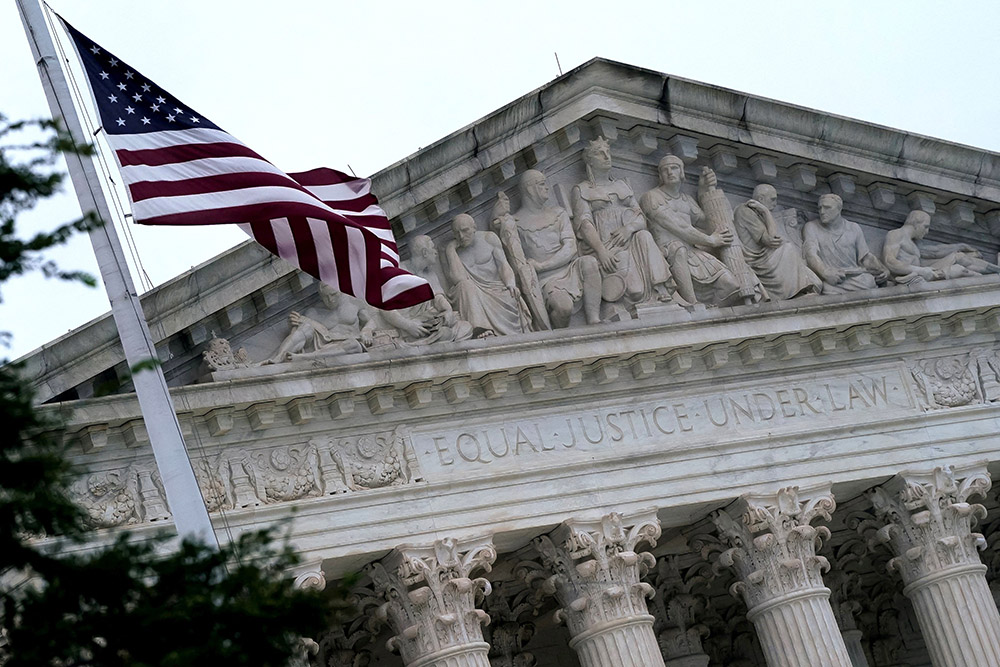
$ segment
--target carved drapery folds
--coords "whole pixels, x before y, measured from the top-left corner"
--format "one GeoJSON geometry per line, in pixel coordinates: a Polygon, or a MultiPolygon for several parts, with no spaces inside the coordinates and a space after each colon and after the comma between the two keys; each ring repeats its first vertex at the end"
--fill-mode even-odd
{"type": "Polygon", "coordinates": [[[887,544],[894,554],[888,569],[899,572],[905,585],[904,593],[911,601],[934,665],[1000,665],[1000,618],[985,577],[986,569],[977,552],[987,545],[983,536],[973,531],[977,521],[987,515],[983,505],[968,502],[972,496],[984,496],[992,484],[984,464],[964,468],[938,467],[929,472],[905,472],[870,493],[870,498],[882,527],[865,532],[870,541],[887,544]]]}
{"type": "Polygon", "coordinates": [[[560,605],[555,620],[567,623],[571,636],[570,646],[576,650],[583,667],[600,667],[662,664],[662,659],[653,630],[653,618],[649,613],[645,600],[654,594],[653,586],[640,580],[656,562],[649,552],[636,552],[639,545],[645,543],[653,545],[660,534],[659,522],[653,509],[631,515],[611,513],[597,520],[568,520],[550,535],[537,537],[533,543],[541,562],[524,561],[514,569],[539,596],[554,595],[560,605]]]}
{"type": "Polygon", "coordinates": [[[835,504],[829,485],[801,491],[798,487],[783,488],[773,495],[744,497],[727,511],[717,511],[710,516],[720,535],[731,547],[719,555],[717,565],[734,569],[739,579],[731,588],[732,593],[743,597],[749,609],[747,616],[757,629],[768,664],[772,667],[812,664],[826,664],[847,667],[851,664],[844,641],[837,626],[829,600],[830,590],[823,585],[822,573],[829,569],[829,561],[815,553],[822,540],[829,538],[830,532],[825,526],[814,527],[810,524],[818,517],[830,521],[835,504]]]}
{"type": "Polygon", "coordinates": [[[483,596],[491,594],[491,584],[484,578],[472,578],[475,573],[481,571],[489,572],[497,554],[488,538],[460,542],[451,538],[439,540],[429,547],[401,547],[381,561],[370,565],[367,569],[377,593],[384,601],[376,612],[379,619],[388,623],[394,634],[386,644],[390,650],[399,652],[407,666],[487,667],[489,645],[483,641],[482,625],[490,622],[489,616],[477,606],[483,596]]]}

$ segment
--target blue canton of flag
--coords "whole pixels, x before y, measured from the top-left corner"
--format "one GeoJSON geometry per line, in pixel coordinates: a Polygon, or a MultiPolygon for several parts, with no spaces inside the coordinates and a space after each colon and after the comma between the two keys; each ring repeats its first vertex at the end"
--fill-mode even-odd
{"type": "Polygon", "coordinates": [[[370,190],[371,183],[325,167],[301,173],[284,173],[222,129],[142,75],[137,70],[62,21],[74,43],[94,95],[102,125],[119,166],[131,201],[135,222],[154,225],[237,224],[270,251],[336,289],[384,309],[404,308],[433,298],[428,282],[401,269],[396,245],[388,219],[370,190]]]}

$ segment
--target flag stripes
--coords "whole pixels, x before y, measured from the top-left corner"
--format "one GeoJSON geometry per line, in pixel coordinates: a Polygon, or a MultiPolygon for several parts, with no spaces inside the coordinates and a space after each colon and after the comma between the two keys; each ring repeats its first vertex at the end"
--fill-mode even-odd
{"type": "Polygon", "coordinates": [[[87,74],[103,126],[120,167],[136,222],[152,225],[237,224],[268,250],[320,280],[380,308],[392,309],[410,306],[433,297],[427,282],[402,270],[390,223],[371,191],[371,183],[327,168],[287,174],[63,21],[87,74]]]}

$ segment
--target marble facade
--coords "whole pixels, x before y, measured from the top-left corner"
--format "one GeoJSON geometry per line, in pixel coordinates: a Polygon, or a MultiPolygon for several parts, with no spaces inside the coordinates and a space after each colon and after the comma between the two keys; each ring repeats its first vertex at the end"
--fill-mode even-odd
{"type": "MultiPolygon", "coordinates": [[[[670,666],[1000,665],[1000,498],[990,481],[1000,470],[1000,278],[994,273],[1000,241],[1000,156],[597,59],[375,176],[373,186],[395,227],[404,258],[433,280],[437,297],[425,310],[389,316],[329,297],[308,278],[248,244],[151,292],[144,302],[206,502],[216,520],[237,531],[288,519],[306,566],[292,575],[311,586],[358,571],[357,616],[311,643],[314,665],[670,666]]],[[[47,409],[71,409],[68,430],[77,463],[89,469],[74,486],[100,541],[118,528],[152,532],[171,520],[137,406],[107,317],[69,334],[24,359],[47,409]]]]}

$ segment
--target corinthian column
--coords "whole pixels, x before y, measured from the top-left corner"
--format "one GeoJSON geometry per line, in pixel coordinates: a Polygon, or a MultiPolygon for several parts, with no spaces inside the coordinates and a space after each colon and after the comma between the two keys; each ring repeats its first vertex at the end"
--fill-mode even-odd
{"type": "Polygon", "coordinates": [[[1000,617],[985,576],[987,568],[981,561],[977,550],[986,546],[983,536],[972,531],[978,518],[986,517],[983,505],[966,502],[973,495],[984,496],[992,484],[984,464],[958,469],[939,467],[930,472],[905,472],[871,492],[871,500],[882,527],[874,533],[874,540],[889,545],[895,557],[889,561],[889,569],[899,572],[905,585],[903,592],[911,601],[933,664],[937,667],[989,667],[1000,665],[1000,617]]]}
{"type": "Polygon", "coordinates": [[[516,568],[517,573],[540,594],[554,595],[561,607],[556,613],[556,620],[566,623],[572,638],[568,644],[576,651],[582,667],[663,667],[664,663],[658,647],[646,601],[654,589],[640,579],[656,561],[649,552],[636,553],[637,546],[645,542],[653,546],[661,533],[654,509],[626,516],[614,512],[594,521],[568,520],[550,535],[536,538],[533,543],[542,565],[532,561],[522,562],[516,568]]]}
{"type": "Polygon", "coordinates": [[[486,578],[470,578],[476,570],[490,571],[497,554],[488,538],[460,542],[452,539],[439,540],[430,547],[400,547],[384,559],[367,567],[376,591],[385,602],[376,611],[377,618],[388,622],[395,635],[386,642],[389,649],[400,653],[406,667],[489,667],[489,646],[483,639],[481,624],[489,623],[489,615],[476,607],[477,596],[490,594],[492,588],[486,578]]]}
{"type": "Polygon", "coordinates": [[[800,492],[798,487],[785,488],[772,495],[744,496],[735,506],[724,512],[715,512],[711,517],[724,541],[732,547],[719,556],[719,564],[735,569],[739,581],[730,588],[733,594],[742,596],[748,607],[747,618],[754,624],[768,665],[772,667],[800,667],[806,665],[821,665],[831,667],[851,667],[851,661],[829,602],[830,590],[823,585],[822,572],[830,569],[827,559],[815,553],[822,540],[830,536],[828,528],[810,526],[814,518],[821,517],[828,521],[835,505],[829,485],[800,492]]]}

